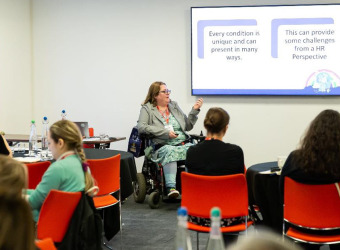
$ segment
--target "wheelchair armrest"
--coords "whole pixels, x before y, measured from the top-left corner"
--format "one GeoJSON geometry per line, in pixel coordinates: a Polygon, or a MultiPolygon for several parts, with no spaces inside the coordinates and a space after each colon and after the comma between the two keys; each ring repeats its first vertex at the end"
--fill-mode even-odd
{"type": "Polygon", "coordinates": [[[193,134],[189,134],[190,138],[197,141],[197,142],[201,142],[205,140],[206,137],[201,135],[193,134]]]}
{"type": "Polygon", "coordinates": [[[153,136],[149,134],[138,134],[139,138],[144,140],[148,140],[153,138],[155,136],[153,136]]]}

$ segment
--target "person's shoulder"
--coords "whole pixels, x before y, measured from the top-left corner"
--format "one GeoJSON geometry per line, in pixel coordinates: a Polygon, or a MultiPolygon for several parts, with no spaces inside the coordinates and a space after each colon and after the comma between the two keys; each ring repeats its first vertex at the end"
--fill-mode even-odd
{"type": "Polygon", "coordinates": [[[299,156],[300,150],[295,150],[291,152],[288,156],[286,160],[286,162],[292,163],[290,162],[294,159],[295,160],[299,158],[299,156]]]}
{"type": "Polygon", "coordinates": [[[150,109],[150,108],[154,106],[149,102],[148,103],[142,104],[142,108],[150,109]]]}
{"type": "Polygon", "coordinates": [[[169,104],[167,104],[174,107],[178,107],[178,103],[176,101],[170,100],[169,104]]]}
{"type": "Polygon", "coordinates": [[[61,160],[56,161],[52,163],[50,167],[55,168],[69,168],[67,167],[71,164],[80,164],[80,160],[78,156],[74,154],[75,155],[71,155],[61,160]]]}
{"type": "Polygon", "coordinates": [[[227,148],[231,149],[229,150],[242,151],[243,152],[242,148],[238,145],[230,143],[225,143],[227,148]]]}
{"type": "Polygon", "coordinates": [[[188,152],[195,152],[199,150],[200,150],[200,149],[205,147],[207,143],[206,143],[207,141],[206,140],[204,141],[199,143],[192,146],[188,148],[188,152]]]}

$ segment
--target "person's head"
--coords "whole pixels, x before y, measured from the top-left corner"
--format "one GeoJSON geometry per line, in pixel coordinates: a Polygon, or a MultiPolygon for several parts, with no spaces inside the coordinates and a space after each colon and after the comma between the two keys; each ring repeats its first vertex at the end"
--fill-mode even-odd
{"type": "Polygon", "coordinates": [[[11,192],[10,194],[6,188],[0,187],[0,249],[4,249],[19,250],[24,249],[31,250],[35,249],[34,239],[35,239],[34,231],[33,218],[30,206],[22,197],[13,196],[11,192]]]}
{"type": "Polygon", "coordinates": [[[282,236],[275,233],[268,231],[260,230],[254,233],[249,233],[247,237],[244,237],[233,244],[226,249],[229,250],[303,250],[299,246],[295,244],[291,241],[287,239],[283,240],[282,236]]]}
{"type": "Polygon", "coordinates": [[[320,172],[327,173],[334,176],[340,176],[340,170],[339,166],[340,162],[340,115],[338,111],[332,110],[325,110],[318,114],[311,123],[304,137],[301,142],[301,147],[300,147],[298,160],[300,161],[299,165],[303,167],[308,171],[318,173],[320,172]]]}
{"type": "Polygon", "coordinates": [[[0,155],[0,188],[8,189],[8,193],[9,191],[13,196],[17,196],[21,198],[23,189],[27,188],[27,169],[25,165],[9,157],[4,155],[0,155]]]}
{"type": "Polygon", "coordinates": [[[229,123],[230,117],[228,113],[223,109],[219,107],[214,107],[209,109],[205,117],[204,122],[204,126],[206,129],[208,134],[218,134],[222,136],[225,134],[229,123]]]}
{"type": "Polygon", "coordinates": [[[1,151],[3,152],[1,154],[7,155],[11,157],[12,157],[13,154],[11,149],[5,137],[3,136],[5,135],[0,133],[0,137],[2,137],[2,140],[4,145],[1,146],[4,146],[5,149],[1,151]]]}
{"type": "Polygon", "coordinates": [[[82,138],[81,134],[77,125],[72,122],[68,120],[61,120],[56,122],[50,127],[49,132],[48,138],[49,148],[54,158],[54,159],[58,159],[63,153],[71,150],[76,151],[79,155],[83,155],[82,144],[82,138]]]}
{"type": "Polygon", "coordinates": [[[167,89],[166,83],[158,81],[153,83],[152,83],[149,88],[147,95],[143,104],[149,103],[149,102],[155,106],[156,106],[160,104],[167,103],[170,101],[169,96],[170,92],[167,89]]]}
{"type": "Polygon", "coordinates": [[[85,176],[85,191],[93,187],[94,183],[93,179],[86,166],[86,159],[82,144],[82,136],[78,127],[76,124],[68,120],[61,120],[56,122],[50,127],[48,137],[49,148],[51,151],[54,159],[58,159],[62,154],[68,151],[74,151],[78,156],[84,168],[85,176]]]}

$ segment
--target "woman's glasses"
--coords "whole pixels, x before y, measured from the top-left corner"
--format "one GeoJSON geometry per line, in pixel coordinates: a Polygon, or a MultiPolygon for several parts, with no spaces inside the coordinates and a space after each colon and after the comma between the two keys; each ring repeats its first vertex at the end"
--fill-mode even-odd
{"type": "Polygon", "coordinates": [[[171,93],[171,90],[167,89],[163,91],[159,91],[160,93],[169,94],[171,93]]]}

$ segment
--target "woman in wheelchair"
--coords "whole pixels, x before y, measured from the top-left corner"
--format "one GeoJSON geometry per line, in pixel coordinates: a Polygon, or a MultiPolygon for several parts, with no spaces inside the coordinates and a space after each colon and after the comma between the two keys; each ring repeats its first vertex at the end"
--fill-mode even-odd
{"type": "Polygon", "coordinates": [[[186,159],[186,153],[189,147],[194,144],[188,142],[189,136],[186,132],[192,129],[198,118],[197,116],[203,103],[203,99],[198,99],[187,117],[175,102],[170,99],[171,90],[167,89],[166,83],[160,82],[153,82],[149,88],[149,90],[141,109],[138,122],[138,130],[139,134],[145,134],[151,136],[152,143],[154,144],[155,152],[153,153],[152,160],[162,165],[165,179],[165,184],[169,198],[177,198],[179,194],[176,188],[177,161],[181,161],[186,159]]]}

